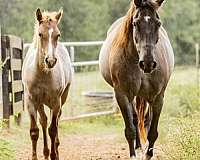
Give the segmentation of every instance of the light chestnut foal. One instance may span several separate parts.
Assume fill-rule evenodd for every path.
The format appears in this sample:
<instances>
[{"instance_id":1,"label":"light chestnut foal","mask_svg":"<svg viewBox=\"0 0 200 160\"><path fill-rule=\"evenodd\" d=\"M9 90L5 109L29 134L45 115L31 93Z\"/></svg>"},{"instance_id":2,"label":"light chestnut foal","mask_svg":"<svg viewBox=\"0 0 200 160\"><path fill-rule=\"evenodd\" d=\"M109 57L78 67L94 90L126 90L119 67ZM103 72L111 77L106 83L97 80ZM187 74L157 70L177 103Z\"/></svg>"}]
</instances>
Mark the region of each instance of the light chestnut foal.
<instances>
[{"instance_id":1,"label":"light chestnut foal","mask_svg":"<svg viewBox=\"0 0 200 160\"><path fill-rule=\"evenodd\" d=\"M65 103L68 93L72 77L71 67L70 60L67 49L57 41L60 36L60 32L58 26L63 13L62 9L57 12L41 12L40 9L37 9L36 14L36 18L34 38L33 42L30 47L24 61L22 72L22 76L24 87L24 96L25 104L29 113L30 117L30 135L32 142L32 160L37 160L37 142L39 135L39 130L37 124L37 111L40 116L40 123L42 127L43 132L44 144L44 148L43 153L46 160L49 158L49 151L48 147L46 130L47 128L47 117L44 111L44 105L48 106L51 110L51 123L49 129L49 135L51 139L51 155L50 153L51 160L58 160L59 158L58 148L59 144L58 133L58 121L61 114L61 106Z\"/></svg>"}]
</instances>

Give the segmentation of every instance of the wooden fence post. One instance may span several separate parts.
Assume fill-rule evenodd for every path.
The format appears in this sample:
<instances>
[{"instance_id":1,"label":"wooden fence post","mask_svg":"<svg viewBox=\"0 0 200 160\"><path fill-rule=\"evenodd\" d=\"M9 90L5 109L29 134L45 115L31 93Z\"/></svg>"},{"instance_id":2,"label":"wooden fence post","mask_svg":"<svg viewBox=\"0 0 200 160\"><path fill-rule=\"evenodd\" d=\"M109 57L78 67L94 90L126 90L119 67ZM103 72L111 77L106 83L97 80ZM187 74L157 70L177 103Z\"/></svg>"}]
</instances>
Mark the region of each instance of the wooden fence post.
<instances>
[{"instance_id":1,"label":"wooden fence post","mask_svg":"<svg viewBox=\"0 0 200 160\"><path fill-rule=\"evenodd\" d=\"M9 128L10 126L10 121L9 123L10 113L10 109L9 92L9 82L8 84L9 78L9 70L10 64L9 66L10 61L8 53L8 47L7 38L6 36L2 36L1 39L1 52L2 68L2 92L3 108L3 122L4 126L2 127Z\"/></svg>"}]
</instances>

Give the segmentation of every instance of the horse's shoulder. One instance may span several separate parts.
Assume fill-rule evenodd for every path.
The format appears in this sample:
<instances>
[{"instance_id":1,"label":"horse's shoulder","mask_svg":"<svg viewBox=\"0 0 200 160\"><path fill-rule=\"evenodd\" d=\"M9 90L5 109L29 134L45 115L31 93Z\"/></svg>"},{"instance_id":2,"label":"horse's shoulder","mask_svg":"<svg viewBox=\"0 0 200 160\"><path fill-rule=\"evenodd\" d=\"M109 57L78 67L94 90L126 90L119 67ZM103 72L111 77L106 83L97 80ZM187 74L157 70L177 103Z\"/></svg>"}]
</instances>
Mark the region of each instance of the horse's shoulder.
<instances>
[{"instance_id":1,"label":"horse's shoulder","mask_svg":"<svg viewBox=\"0 0 200 160\"><path fill-rule=\"evenodd\" d=\"M119 27L124 18L125 17L120 17L122 18L117 19L110 27L107 32L107 36L108 35L114 30L118 27Z\"/></svg>"}]
</instances>

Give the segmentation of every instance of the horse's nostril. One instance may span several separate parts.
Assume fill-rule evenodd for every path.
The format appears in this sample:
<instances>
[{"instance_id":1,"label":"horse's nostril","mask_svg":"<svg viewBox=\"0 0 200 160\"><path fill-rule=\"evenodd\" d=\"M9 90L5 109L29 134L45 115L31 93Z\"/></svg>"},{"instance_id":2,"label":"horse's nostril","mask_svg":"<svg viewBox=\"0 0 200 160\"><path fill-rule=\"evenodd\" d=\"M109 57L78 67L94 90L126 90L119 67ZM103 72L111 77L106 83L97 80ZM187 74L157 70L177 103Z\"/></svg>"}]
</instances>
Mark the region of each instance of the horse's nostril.
<instances>
[{"instance_id":1,"label":"horse's nostril","mask_svg":"<svg viewBox=\"0 0 200 160\"><path fill-rule=\"evenodd\" d=\"M45 62L48 63L48 58L45 58Z\"/></svg>"},{"instance_id":2,"label":"horse's nostril","mask_svg":"<svg viewBox=\"0 0 200 160\"><path fill-rule=\"evenodd\" d=\"M140 68L143 69L144 69L145 65L144 67L144 61L140 61L139 64Z\"/></svg>"},{"instance_id":3,"label":"horse's nostril","mask_svg":"<svg viewBox=\"0 0 200 160\"><path fill-rule=\"evenodd\" d=\"M151 63L153 63L153 69L155 69L157 65L157 63L155 61Z\"/></svg>"}]
</instances>

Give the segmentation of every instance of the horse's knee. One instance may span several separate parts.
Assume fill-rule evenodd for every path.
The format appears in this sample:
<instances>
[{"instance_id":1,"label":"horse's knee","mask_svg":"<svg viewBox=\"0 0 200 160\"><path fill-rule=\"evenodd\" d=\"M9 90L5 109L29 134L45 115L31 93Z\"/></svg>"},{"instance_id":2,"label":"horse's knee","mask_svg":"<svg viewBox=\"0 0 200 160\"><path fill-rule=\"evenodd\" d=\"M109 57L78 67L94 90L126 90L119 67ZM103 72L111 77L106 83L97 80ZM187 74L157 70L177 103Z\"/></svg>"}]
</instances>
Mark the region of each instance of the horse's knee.
<instances>
[{"instance_id":1,"label":"horse's knee","mask_svg":"<svg viewBox=\"0 0 200 160\"><path fill-rule=\"evenodd\" d=\"M130 128L125 128L125 136L128 141L131 140L137 139L136 138L136 128L134 127Z\"/></svg>"},{"instance_id":2,"label":"horse's knee","mask_svg":"<svg viewBox=\"0 0 200 160\"><path fill-rule=\"evenodd\" d=\"M30 129L30 134L31 138L33 141L37 141L39 137L39 129L37 128L33 129Z\"/></svg>"},{"instance_id":3,"label":"horse's knee","mask_svg":"<svg viewBox=\"0 0 200 160\"><path fill-rule=\"evenodd\" d=\"M147 138L148 138L150 145L152 143L153 145L156 140L157 140L158 136L158 131L157 130L153 132L150 131Z\"/></svg>"},{"instance_id":4,"label":"horse's knee","mask_svg":"<svg viewBox=\"0 0 200 160\"><path fill-rule=\"evenodd\" d=\"M48 129L49 135L51 138L55 138L57 133L57 127L55 126L50 126Z\"/></svg>"}]
</instances>

